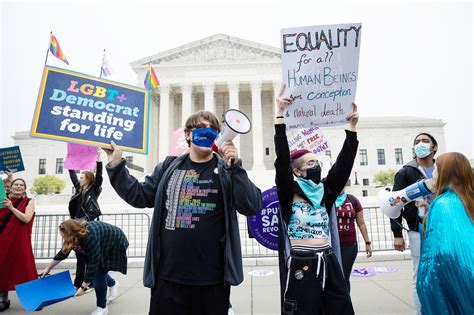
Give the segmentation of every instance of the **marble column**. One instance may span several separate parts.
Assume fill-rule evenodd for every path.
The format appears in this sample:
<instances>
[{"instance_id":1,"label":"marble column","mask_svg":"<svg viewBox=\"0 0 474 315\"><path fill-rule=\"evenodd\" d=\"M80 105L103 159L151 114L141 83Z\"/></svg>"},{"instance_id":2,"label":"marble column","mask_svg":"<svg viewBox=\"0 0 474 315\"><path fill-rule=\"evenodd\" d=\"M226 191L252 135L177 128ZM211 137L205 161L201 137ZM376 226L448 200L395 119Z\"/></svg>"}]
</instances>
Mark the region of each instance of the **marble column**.
<instances>
[{"instance_id":1,"label":"marble column","mask_svg":"<svg viewBox=\"0 0 474 315\"><path fill-rule=\"evenodd\" d=\"M277 104L276 99L280 90L281 86L281 82L275 82L277 81L273 82L273 105L272 114L273 112L272 122L274 122L276 114L276 106Z\"/></svg>"},{"instance_id":2,"label":"marble column","mask_svg":"<svg viewBox=\"0 0 474 315\"><path fill-rule=\"evenodd\" d=\"M239 110L239 92L240 86L239 82L229 82L228 84L229 98L229 109L234 109ZM233 141L235 145L239 151L239 155L241 155L240 148L240 138L238 135Z\"/></svg>"},{"instance_id":3,"label":"marble column","mask_svg":"<svg viewBox=\"0 0 474 315\"><path fill-rule=\"evenodd\" d=\"M166 157L168 153L169 149L170 136L170 85L160 85L160 102L159 128L160 132L158 144L159 148L159 161L163 161Z\"/></svg>"},{"instance_id":4,"label":"marble column","mask_svg":"<svg viewBox=\"0 0 474 315\"><path fill-rule=\"evenodd\" d=\"M192 84L183 84L182 86L181 84L182 100L182 115L181 122L180 126L183 127L187 119L192 113L193 109L192 106L192 91L193 89Z\"/></svg>"},{"instance_id":5,"label":"marble column","mask_svg":"<svg viewBox=\"0 0 474 315\"><path fill-rule=\"evenodd\" d=\"M252 123L253 131L252 129L253 139L253 166L252 170L260 170L265 169L264 163L263 152L263 132L262 109L261 94L262 86L262 82L252 82L251 85L252 110Z\"/></svg>"},{"instance_id":6,"label":"marble column","mask_svg":"<svg viewBox=\"0 0 474 315\"><path fill-rule=\"evenodd\" d=\"M215 101L214 96L215 84L213 83L206 83L204 86L204 110L209 111L215 114Z\"/></svg>"}]
</instances>

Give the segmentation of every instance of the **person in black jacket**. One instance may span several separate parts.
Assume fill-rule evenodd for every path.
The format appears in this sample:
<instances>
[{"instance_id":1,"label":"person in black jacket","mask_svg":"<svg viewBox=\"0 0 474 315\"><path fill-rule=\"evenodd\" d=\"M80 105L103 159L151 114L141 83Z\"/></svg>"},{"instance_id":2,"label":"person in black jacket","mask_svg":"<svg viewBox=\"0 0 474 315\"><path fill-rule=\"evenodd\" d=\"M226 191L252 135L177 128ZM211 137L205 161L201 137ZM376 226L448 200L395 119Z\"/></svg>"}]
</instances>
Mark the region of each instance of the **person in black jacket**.
<instances>
[{"instance_id":1,"label":"person in black jacket","mask_svg":"<svg viewBox=\"0 0 474 315\"><path fill-rule=\"evenodd\" d=\"M331 168L326 178L321 179L321 168L315 154L305 150L298 150L290 153L286 132L286 126L283 122L285 107L292 103L292 98L283 97L285 87L283 85L277 98L274 142L276 153L276 183L280 206L279 230L279 255L282 313L287 314L354 314L352 303L344 278L340 258L339 239L334 204L335 200L343 189L350 176L358 145L356 126L359 118L356 105L353 103L353 112L346 117L350 124L346 134L346 139L335 163Z\"/></svg>"},{"instance_id":2,"label":"person in black jacket","mask_svg":"<svg viewBox=\"0 0 474 315\"><path fill-rule=\"evenodd\" d=\"M103 181L102 172L103 165L100 159L100 148L97 155L96 174L90 171L82 171L78 179L76 172L76 170L69 170L69 174L75 190L75 194L71 197L68 208L71 218L73 219L90 221L96 219L90 216L85 208L88 199L94 199L91 201L97 203L98 198L102 190L101 186ZM79 251L76 251L76 273L74 283L75 287L79 288L83 281L85 273L87 261L87 257Z\"/></svg>"},{"instance_id":3,"label":"person in black jacket","mask_svg":"<svg viewBox=\"0 0 474 315\"><path fill-rule=\"evenodd\" d=\"M395 175L393 190L398 191L403 189L416 182L424 179L431 178L434 168L434 157L438 148L438 144L435 138L431 135L427 133L420 133L415 138L413 143L414 149L414 159L405 165ZM419 228L420 220L418 208L415 201L406 204L400 215L397 219L391 219L391 228L394 235L394 248L402 253L405 249L405 243L402 232L403 231L402 218L406 219L409 229L408 233L410 244L410 249L413 265L413 297L415 309L415 314L421 314L421 307L416 290L417 275L420 256L420 239ZM428 203L421 205L427 209ZM427 202L432 201L428 197Z\"/></svg>"},{"instance_id":4,"label":"person in black jacket","mask_svg":"<svg viewBox=\"0 0 474 315\"><path fill-rule=\"evenodd\" d=\"M169 157L156 166L152 174L141 183L128 173L121 151L112 141L112 150L107 151L109 163L106 168L112 185L120 197L133 206L139 208L154 207L145 260L143 280L145 286L151 288L150 314L203 314L216 315L227 314L229 306L230 285L239 285L243 280L243 272L240 239L237 212L248 216L255 215L261 208L261 192L249 179L238 156L238 150L231 141L227 141L219 151L220 155L214 154L211 147L220 129L218 120L213 113L206 111L198 111L190 116L185 122L185 136L190 147L189 153L176 157Z\"/></svg>"}]
</instances>

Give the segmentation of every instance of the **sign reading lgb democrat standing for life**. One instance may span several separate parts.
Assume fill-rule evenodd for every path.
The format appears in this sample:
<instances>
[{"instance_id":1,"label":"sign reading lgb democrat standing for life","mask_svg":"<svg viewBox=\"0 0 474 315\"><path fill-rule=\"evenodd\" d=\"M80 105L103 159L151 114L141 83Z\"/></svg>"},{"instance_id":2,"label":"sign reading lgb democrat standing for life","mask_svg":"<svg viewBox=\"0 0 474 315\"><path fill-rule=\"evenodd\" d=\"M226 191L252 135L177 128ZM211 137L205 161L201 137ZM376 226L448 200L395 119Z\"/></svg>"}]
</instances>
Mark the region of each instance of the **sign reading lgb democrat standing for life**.
<instances>
[{"instance_id":1,"label":"sign reading lgb democrat standing for life","mask_svg":"<svg viewBox=\"0 0 474 315\"><path fill-rule=\"evenodd\" d=\"M30 135L37 137L106 147L110 147L110 141L113 141L124 150L143 154L147 154L148 114L148 90L102 79L74 72L46 66L44 72Z\"/></svg>"},{"instance_id":2,"label":"sign reading lgb democrat standing for life","mask_svg":"<svg viewBox=\"0 0 474 315\"><path fill-rule=\"evenodd\" d=\"M290 28L281 30L282 60L282 81L286 86L285 96L293 98L293 104L287 107L285 114L286 129L305 128L316 126L343 124L347 122L346 118L352 111L352 104L355 98L358 75L359 51L361 40L361 23L345 24Z\"/></svg>"}]
</instances>

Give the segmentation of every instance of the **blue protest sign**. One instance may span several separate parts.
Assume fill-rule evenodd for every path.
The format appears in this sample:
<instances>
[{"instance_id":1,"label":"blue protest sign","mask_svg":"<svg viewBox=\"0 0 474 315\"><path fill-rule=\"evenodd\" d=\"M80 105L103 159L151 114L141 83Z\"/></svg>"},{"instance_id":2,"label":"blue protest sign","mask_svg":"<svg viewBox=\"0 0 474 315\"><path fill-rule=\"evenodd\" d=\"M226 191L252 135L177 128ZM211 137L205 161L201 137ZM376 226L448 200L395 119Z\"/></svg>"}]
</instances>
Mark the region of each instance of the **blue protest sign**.
<instances>
[{"instance_id":1,"label":"blue protest sign","mask_svg":"<svg viewBox=\"0 0 474 315\"><path fill-rule=\"evenodd\" d=\"M14 173L25 170L20 150L19 146L13 146L15 147L0 148L0 174L7 172L5 171L10 171Z\"/></svg>"},{"instance_id":2,"label":"blue protest sign","mask_svg":"<svg viewBox=\"0 0 474 315\"><path fill-rule=\"evenodd\" d=\"M267 190L262 193L262 209L254 216L248 217L248 224L253 235L258 242L265 247L274 250L278 250L278 219L279 203L276 188L274 187L268 190Z\"/></svg>"},{"instance_id":3,"label":"blue protest sign","mask_svg":"<svg viewBox=\"0 0 474 315\"><path fill-rule=\"evenodd\" d=\"M41 279L35 280L21 284L15 286L18 298L25 309L29 312L31 312L67 299L75 295L76 290L71 280L69 271L64 271Z\"/></svg>"},{"instance_id":4,"label":"blue protest sign","mask_svg":"<svg viewBox=\"0 0 474 315\"><path fill-rule=\"evenodd\" d=\"M147 90L70 71L47 66L44 70L31 130L31 136L105 147L110 147L110 141L113 141L124 150L146 154L147 150L149 99L149 94Z\"/></svg>"}]
</instances>

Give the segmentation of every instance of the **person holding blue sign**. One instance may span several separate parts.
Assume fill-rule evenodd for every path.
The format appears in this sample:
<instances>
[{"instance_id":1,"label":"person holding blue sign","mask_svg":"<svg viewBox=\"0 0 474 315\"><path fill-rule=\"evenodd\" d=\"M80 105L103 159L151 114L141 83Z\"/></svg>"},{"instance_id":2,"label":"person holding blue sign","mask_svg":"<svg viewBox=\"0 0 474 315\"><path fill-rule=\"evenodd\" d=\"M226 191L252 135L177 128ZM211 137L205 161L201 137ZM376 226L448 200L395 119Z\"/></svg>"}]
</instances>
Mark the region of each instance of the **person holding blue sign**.
<instances>
[{"instance_id":1,"label":"person holding blue sign","mask_svg":"<svg viewBox=\"0 0 474 315\"><path fill-rule=\"evenodd\" d=\"M242 165L237 149L231 141L227 141L219 150L220 155L214 153L212 147L220 129L219 121L213 113L206 111L198 111L190 116L185 123L185 137L190 148L188 153L175 157L167 157L164 162L158 164L151 175L147 176L142 183L129 174L120 149L112 142L113 151L107 150L109 164L106 168L112 185L121 198L136 208L155 207L146 252L143 280L145 286L151 288L151 297L149 314L195 314L218 315L227 314L229 307L230 286L240 284L243 280L243 272L239 228L237 212L247 216L255 215L261 208L261 192L251 181Z\"/></svg>"},{"instance_id":2,"label":"person holding blue sign","mask_svg":"<svg viewBox=\"0 0 474 315\"><path fill-rule=\"evenodd\" d=\"M104 315L108 313L107 300L107 288L115 286L115 280L108 276L108 271L117 271L123 274L127 274L127 256L126 252L129 245L127 238L121 229L113 225L100 221L89 221L68 219L60 224L59 229L61 235L63 239L63 244L61 249L50 263L41 273L42 277L46 276L49 272L63 260L67 258L72 250L76 252L82 252L88 259L87 269L84 277L84 281L78 289L75 296L82 296L93 281L96 295L96 308L90 315Z\"/></svg>"},{"instance_id":3,"label":"person holding blue sign","mask_svg":"<svg viewBox=\"0 0 474 315\"><path fill-rule=\"evenodd\" d=\"M27 187L25 182L22 178L17 178L12 181L10 191L8 198L2 201L3 208L0 211L0 313L10 307L10 301L8 298L8 291L15 290L15 285L37 279L37 271L33 254L31 239L31 234L34 217L35 207L35 200L27 196L26 191Z\"/></svg>"},{"instance_id":4,"label":"person holding blue sign","mask_svg":"<svg viewBox=\"0 0 474 315\"><path fill-rule=\"evenodd\" d=\"M292 98L284 96L285 87L283 84L276 100L275 143L276 158L275 162L277 191L280 203L279 234L279 254L282 314L354 314L352 303L343 275L340 255L339 240L334 203L348 181L357 152L358 143L356 129L359 117L357 106L353 103L353 112L347 116L349 127L346 131L346 139L335 163L331 168L326 178L321 179L321 167L315 154L305 150L298 150L290 153L284 120L285 108L293 102Z\"/></svg>"}]
</instances>

